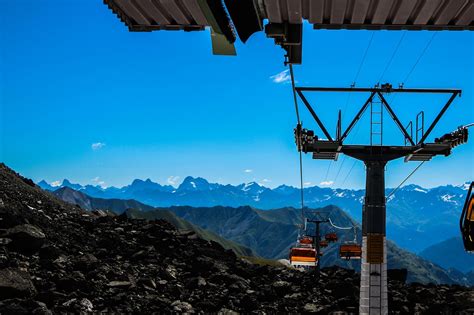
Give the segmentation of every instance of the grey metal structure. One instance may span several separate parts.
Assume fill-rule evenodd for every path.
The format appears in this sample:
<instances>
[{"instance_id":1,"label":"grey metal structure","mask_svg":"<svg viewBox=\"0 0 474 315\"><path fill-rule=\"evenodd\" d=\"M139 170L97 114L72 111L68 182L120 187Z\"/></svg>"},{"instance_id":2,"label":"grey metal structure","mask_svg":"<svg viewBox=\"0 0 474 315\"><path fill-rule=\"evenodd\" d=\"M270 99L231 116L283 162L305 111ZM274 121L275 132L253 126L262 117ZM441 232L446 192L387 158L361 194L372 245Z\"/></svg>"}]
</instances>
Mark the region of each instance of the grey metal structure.
<instances>
[{"instance_id":1,"label":"grey metal structure","mask_svg":"<svg viewBox=\"0 0 474 315\"><path fill-rule=\"evenodd\" d=\"M474 30L474 1L470 0L223 0L103 0L108 6L131 31L181 30L188 31L200 31L210 28L214 54L235 54L234 41L236 32L244 44L252 34L262 31L266 20L265 31L268 37L272 38L287 51L289 63L298 64L302 62L302 22L307 21L316 29L422 30Z\"/></svg>"},{"instance_id":2,"label":"grey metal structure","mask_svg":"<svg viewBox=\"0 0 474 315\"><path fill-rule=\"evenodd\" d=\"M316 254L317 262L315 270L315 274L318 278L320 274L321 256L321 238L320 225L325 223L329 223L329 213L327 212L317 211L306 209L305 212L306 219L305 217L306 222L315 224L315 234L310 236L313 237L314 245L316 250Z\"/></svg>"},{"instance_id":3,"label":"grey metal structure","mask_svg":"<svg viewBox=\"0 0 474 315\"><path fill-rule=\"evenodd\" d=\"M393 89L388 83L381 87L369 88L328 88L296 87L295 90L327 139L321 140L315 135L314 131L303 129L299 123L295 131L296 142L299 152L313 153L313 158L337 160L338 154L345 154L356 159L363 161L366 167L366 192L363 205L362 226L362 252L359 314L388 314L387 260L386 229L385 166L389 161L404 157L406 161L427 161L437 155L449 156L453 147L463 143L467 140L467 128L445 135L431 143L424 143L442 116L452 103L455 98L461 94L461 90L425 89ZM416 143L410 134L405 129L392 108L383 96L388 93L444 93L452 95L427 130ZM304 91L323 92L365 92L371 94L344 132L342 132L340 120L338 124L337 137L333 139L304 95ZM399 128L405 139L406 146L389 145L347 145L343 142L367 109L375 97L379 99L390 116Z\"/></svg>"}]
</instances>

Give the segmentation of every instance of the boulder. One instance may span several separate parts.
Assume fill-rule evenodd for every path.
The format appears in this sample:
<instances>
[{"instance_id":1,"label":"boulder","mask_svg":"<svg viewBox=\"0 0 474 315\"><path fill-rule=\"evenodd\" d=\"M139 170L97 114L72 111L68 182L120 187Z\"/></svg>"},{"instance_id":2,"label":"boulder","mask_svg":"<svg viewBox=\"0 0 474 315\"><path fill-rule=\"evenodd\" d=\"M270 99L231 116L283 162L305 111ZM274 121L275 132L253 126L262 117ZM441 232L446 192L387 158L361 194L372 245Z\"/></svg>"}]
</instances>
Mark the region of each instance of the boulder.
<instances>
[{"instance_id":1,"label":"boulder","mask_svg":"<svg viewBox=\"0 0 474 315\"><path fill-rule=\"evenodd\" d=\"M308 313L315 313L319 311L319 309L317 305L312 303L308 303L304 305L304 311Z\"/></svg>"},{"instance_id":2,"label":"boulder","mask_svg":"<svg viewBox=\"0 0 474 315\"><path fill-rule=\"evenodd\" d=\"M189 303L176 300L171 305L173 309L173 311L181 313L193 313L194 311L192 305Z\"/></svg>"},{"instance_id":3,"label":"boulder","mask_svg":"<svg viewBox=\"0 0 474 315\"><path fill-rule=\"evenodd\" d=\"M406 283L407 277L407 269L389 269L387 272L387 276L389 281L397 281L402 283Z\"/></svg>"},{"instance_id":4,"label":"boulder","mask_svg":"<svg viewBox=\"0 0 474 315\"><path fill-rule=\"evenodd\" d=\"M131 282L127 281L112 281L107 284L108 287L117 288L127 288L131 286L132 284Z\"/></svg>"},{"instance_id":5,"label":"boulder","mask_svg":"<svg viewBox=\"0 0 474 315\"><path fill-rule=\"evenodd\" d=\"M23 297L27 297L31 296L36 293L35 288L30 279L29 273L18 269L8 268L0 270L0 300L12 298Z\"/></svg>"},{"instance_id":6,"label":"boulder","mask_svg":"<svg viewBox=\"0 0 474 315\"><path fill-rule=\"evenodd\" d=\"M14 227L7 230L5 236L12 240L8 246L10 250L24 253L29 254L37 252L41 248L45 241L46 237L42 230L36 226L28 224L24 224L22 225L18 225Z\"/></svg>"},{"instance_id":7,"label":"boulder","mask_svg":"<svg viewBox=\"0 0 474 315\"><path fill-rule=\"evenodd\" d=\"M94 255L90 254L85 254L76 258L75 265L79 270L90 270L96 263L97 265L98 260Z\"/></svg>"},{"instance_id":8,"label":"boulder","mask_svg":"<svg viewBox=\"0 0 474 315\"><path fill-rule=\"evenodd\" d=\"M19 299L11 299L7 300L0 301L0 314L20 314L47 315L51 315L52 313L43 302L40 302L29 299L25 300Z\"/></svg>"}]
</instances>

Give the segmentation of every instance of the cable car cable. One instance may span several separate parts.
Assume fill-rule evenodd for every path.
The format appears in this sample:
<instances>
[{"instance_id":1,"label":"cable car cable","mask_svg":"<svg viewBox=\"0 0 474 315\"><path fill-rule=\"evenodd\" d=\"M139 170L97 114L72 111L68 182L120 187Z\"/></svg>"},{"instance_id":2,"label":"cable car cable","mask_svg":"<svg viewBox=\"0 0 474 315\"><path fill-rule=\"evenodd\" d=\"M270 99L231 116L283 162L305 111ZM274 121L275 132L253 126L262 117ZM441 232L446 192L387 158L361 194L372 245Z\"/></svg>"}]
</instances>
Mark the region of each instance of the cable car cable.
<instances>
[{"instance_id":1,"label":"cable car cable","mask_svg":"<svg viewBox=\"0 0 474 315\"><path fill-rule=\"evenodd\" d=\"M334 224L330 218L328 218L329 222L331 226L337 229L345 230L349 230L355 228L353 227L340 227Z\"/></svg>"},{"instance_id":2,"label":"cable car cable","mask_svg":"<svg viewBox=\"0 0 474 315\"><path fill-rule=\"evenodd\" d=\"M398 185L397 188L396 188L386 197L387 199L395 193L410 177L427 161L423 161ZM463 128L469 128L474 126L474 123L472 123L459 127L460 129Z\"/></svg>"},{"instance_id":3,"label":"cable car cable","mask_svg":"<svg viewBox=\"0 0 474 315\"><path fill-rule=\"evenodd\" d=\"M300 182L300 186L301 208L301 212L302 224L303 226L305 222L304 213L304 193L303 172L303 166L302 153L300 149L299 152L299 164ZM301 122L300 118L298 105L295 86L294 74L292 65L290 62L289 67L291 80L293 96L298 126L301 126Z\"/></svg>"},{"instance_id":4,"label":"cable car cable","mask_svg":"<svg viewBox=\"0 0 474 315\"><path fill-rule=\"evenodd\" d=\"M388 199L391 196L409 179L426 161L424 161L420 163L406 178L393 190L392 191L386 198Z\"/></svg>"},{"instance_id":5,"label":"cable car cable","mask_svg":"<svg viewBox=\"0 0 474 315\"><path fill-rule=\"evenodd\" d=\"M362 59L360 64L356 75L354 81L354 86L357 81L359 75L361 71L366 58L369 50L373 41L374 35L375 35L375 31L373 31L367 47L365 51Z\"/></svg>"},{"instance_id":6,"label":"cable car cable","mask_svg":"<svg viewBox=\"0 0 474 315\"><path fill-rule=\"evenodd\" d=\"M435 32L430 39L421 53L413 66L405 78L402 83L406 83L406 82L411 75L422 58L430 46L434 39L438 33L436 32Z\"/></svg>"},{"instance_id":7,"label":"cable car cable","mask_svg":"<svg viewBox=\"0 0 474 315\"><path fill-rule=\"evenodd\" d=\"M383 71L378 80L379 84L383 78L386 72L389 68L395 56L396 55L403 40L406 35L406 31L405 33L404 31L398 42L390 58Z\"/></svg>"},{"instance_id":8,"label":"cable car cable","mask_svg":"<svg viewBox=\"0 0 474 315\"><path fill-rule=\"evenodd\" d=\"M290 72L291 81L293 96L297 121L298 124L301 124L298 105L297 100L295 85L294 74L292 64L289 64L289 68Z\"/></svg>"}]
</instances>

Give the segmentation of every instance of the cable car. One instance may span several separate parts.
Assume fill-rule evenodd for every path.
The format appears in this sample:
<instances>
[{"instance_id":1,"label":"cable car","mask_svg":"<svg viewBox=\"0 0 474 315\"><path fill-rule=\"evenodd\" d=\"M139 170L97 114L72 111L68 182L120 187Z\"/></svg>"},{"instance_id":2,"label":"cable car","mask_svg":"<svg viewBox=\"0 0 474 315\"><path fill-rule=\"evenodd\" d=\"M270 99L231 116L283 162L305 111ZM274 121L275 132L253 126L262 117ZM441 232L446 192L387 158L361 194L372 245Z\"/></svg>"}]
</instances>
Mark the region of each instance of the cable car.
<instances>
[{"instance_id":1,"label":"cable car","mask_svg":"<svg viewBox=\"0 0 474 315\"><path fill-rule=\"evenodd\" d=\"M466 198L466 200L462 212L460 220L460 227L462 235L464 246L466 251L474 253L474 196L473 191L474 182L471 182Z\"/></svg>"},{"instance_id":2,"label":"cable car","mask_svg":"<svg viewBox=\"0 0 474 315\"><path fill-rule=\"evenodd\" d=\"M324 240L320 241L320 247L324 248L328 246L329 245L328 241Z\"/></svg>"},{"instance_id":3,"label":"cable car","mask_svg":"<svg viewBox=\"0 0 474 315\"><path fill-rule=\"evenodd\" d=\"M361 259L362 255L362 246L357 243L357 233L355 225L353 228L354 232L354 237L353 241L349 241L344 243L340 245L339 252L340 258L345 259Z\"/></svg>"},{"instance_id":4,"label":"cable car","mask_svg":"<svg viewBox=\"0 0 474 315\"><path fill-rule=\"evenodd\" d=\"M339 253L341 258L344 259L361 259L362 253L362 247L356 243L352 242L347 242L345 243L340 245Z\"/></svg>"},{"instance_id":5,"label":"cable car","mask_svg":"<svg viewBox=\"0 0 474 315\"><path fill-rule=\"evenodd\" d=\"M295 267L315 267L317 262L316 254L316 250L313 248L303 248L295 247L290 249L290 264Z\"/></svg>"},{"instance_id":6,"label":"cable car","mask_svg":"<svg viewBox=\"0 0 474 315\"><path fill-rule=\"evenodd\" d=\"M317 263L316 250L313 245L313 238L305 236L298 240L295 246L290 249L290 254L289 256L291 265L297 268L308 268L315 267Z\"/></svg>"},{"instance_id":7,"label":"cable car","mask_svg":"<svg viewBox=\"0 0 474 315\"><path fill-rule=\"evenodd\" d=\"M311 245L313 244L313 239L310 237L306 236L302 238L299 241L300 244Z\"/></svg>"},{"instance_id":8,"label":"cable car","mask_svg":"<svg viewBox=\"0 0 474 315\"><path fill-rule=\"evenodd\" d=\"M327 233L325 236L325 240L329 242L336 242L338 239L338 237L336 233Z\"/></svg>"}]
</instances>

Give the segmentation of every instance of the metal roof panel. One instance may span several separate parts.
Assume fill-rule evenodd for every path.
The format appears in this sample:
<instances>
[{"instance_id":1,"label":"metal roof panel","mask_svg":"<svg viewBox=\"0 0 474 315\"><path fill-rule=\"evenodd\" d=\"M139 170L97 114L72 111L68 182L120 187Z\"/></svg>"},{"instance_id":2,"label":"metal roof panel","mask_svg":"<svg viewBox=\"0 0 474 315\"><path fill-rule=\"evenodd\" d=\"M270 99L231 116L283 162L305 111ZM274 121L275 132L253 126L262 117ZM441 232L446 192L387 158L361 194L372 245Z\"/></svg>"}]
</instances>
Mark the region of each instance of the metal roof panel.
<instances>
[{"instance_id":1,"label":"metal roof panel","mask_svg":"<svg viewBox=\"0 0 474 315\"><path fill-rule=\"evenodd\" d=\"M431 29L435 30L450 29L466 29L473 30L474 8L473 0L254 0L257 12L252 14L273 23L281 23L300 24L305 18L317 29L406 29L410 30ZM103 0L133 31L145 31L167 29L202 30L206 26L210 26L207 16L202 7L203 3L215 6L220 5L220 0L213 1L209 0ZM248 23L243 19L240 24ZM247 4L245 8L253 8Z\"/></svg>"}]
</instances>

